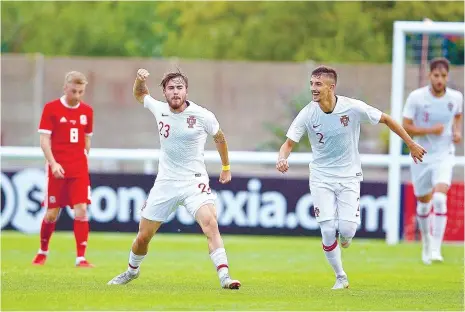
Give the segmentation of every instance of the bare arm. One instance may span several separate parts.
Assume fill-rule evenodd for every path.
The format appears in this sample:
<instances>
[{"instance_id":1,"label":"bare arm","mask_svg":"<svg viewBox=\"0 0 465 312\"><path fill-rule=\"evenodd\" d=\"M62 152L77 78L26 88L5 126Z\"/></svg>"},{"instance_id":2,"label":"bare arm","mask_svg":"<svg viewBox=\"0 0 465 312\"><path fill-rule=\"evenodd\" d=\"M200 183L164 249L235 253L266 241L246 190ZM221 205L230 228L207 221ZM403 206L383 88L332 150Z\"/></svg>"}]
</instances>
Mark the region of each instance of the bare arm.
<instances>
[{"instance_id":1,"label":"bare arm","mask_svg":"<svg viewBox=\"0 0 465 312\"><path fill-rule=\"evenodd\" d=\"M430 128L426 128L420 127L415 126L412 119L406 118L404 116L403 121L403 127L407 132L410 136L422 136L430 134L434 134L438 135L441 134L444 128L442 124L438 124Z\"/></svg>"},{"instance_id":2,"label":"bare arm","mask_svg":"<svg viewBox=\"0 0 465 312\"><path fill-rule=\"evenodd\" d=\"M137 101L143 104L144 102L144 96L149 95L149 91L146 85L146 80L150 74L149 74L147 70L143 69L139 69L137 73L137 75L133 88L133 94Z\"/></svg>"},{"instance_id":3,"label":"bare arm","mask_svg":"<svg viewBox=\"0 0 465 312\"><path fill-rule=\"evenodd\" d=\"M231 178L231 174L229 161L228 148L226 140L223 132L220 128L217 133L213 136L214 138L215 143L221 159L222 165L222 171L221 171L219 179L220 183L224 184L230 182Z\"/></svg>"},{"instance_id":4,"label":"bare arm","mask_svg":"<svg viewBox=\"0 0 465 312\"><path fill-rule=\"evenodd\" d=\"M50 166L53 175L57 178L64 178L65 173L62 167L59 163L57 163L53 155L51 148L51 135L42 133L40 135L40 145L46 159Z\"/></svg>"},{"instance_id":5,"label":"bare arm","mask_svg":"<svg viewBox=\"0 0 465 312\"><path fill-rule=\"evenodd\" d=\"M278 159L276 165L277 170L283 173L287 172L289 168L289 165L287 159L289 156L294 146L295 142L288 138L283 144L280 149Z\"/></svg>"},{"instance_id":6,"label":"bare arm","mask_svg":"<svg viewBox=\"0 0 465 312\"><path fill-rule=\"evenodd\" d=\"M457 114L454 116L453 129L455 131L460 131L461 133L461 126L462 114Z\"/></svg>"},{"instance_id":7,"label":"bare arm","mask_svg":"<svg viewBox=\"0 0 465 312\"><path fill-rule=\"evenodd\" d=\"M386 126L387 126L400 137L401 137L404 142L408 145L413 143L413 139L410 136L407 130L408 129L405 129L398 123L389 115L383 113L381 117L379 122L382 123L386 124Z\"/></svg>"},{"instance_id":8,"label":"bare arm","mask_svg":"<svg viewBox=\"0 0 465 312\"><path fill-rule=\"evenodd\" d=\"M48 163L51 165L55 164L56 162L51 149L51 135L49 134L40 133L40 146Z\"/></svg>"},{"instance_id":9,"label":"bare arm","mask_svg":"<svg viewBox=\"0 0 465 312\"><path fill-rule=\"evenodd\" d=\"M383 113L381 117L379 122L385 124L405 142L408 147L415 162L418 160L422 161L423 155L427 152L420 145L416 144L404 128L389 115Z\"/></svg>"},{"instance_id":10,"label":"bare arm","mask_svg":"<svg viewBox=\"0 0 465 312\"><path fill-rule=\"evenodd\" d=\"M454 143L458 143L461 141L462 135L462 130L461 132L462 126L462 122L461 124L462 118L462 114L457 114L454 116L453 127L453 141Z\"/></svg>"},{"instance_id":11,"label":"bare arm","mask_svg":"<svg viewBox=\"0 0 465 312\"><path fill-rule=\"evenodd\" d=\"M229 164L228 146L223 132L220 128L216 135L213 136L216 146L216 147L219 153L221 160L223 166L228 166Z\"/></svg>"},{"instance_id":12,"label":"bare arm","mask_svg":"<svg viewBox=\"0 0 465 312\"><path fill-rule=\"evenodd\" d=\"M287 139L283 144L280 149L278 159L287 159L289 156L294 146L295 142L289 139Z\"/></svg>"},{"instance_id":13,"label":"bare arm","mask_svg":"<svg viewBox=\"0 0 465 312\"><path fill-rule=\"evenodd\" d=\"M91 146L91 136L87 135L85 137L85 148L87 155L89 154Z\"/></svg>"}]
</instances>

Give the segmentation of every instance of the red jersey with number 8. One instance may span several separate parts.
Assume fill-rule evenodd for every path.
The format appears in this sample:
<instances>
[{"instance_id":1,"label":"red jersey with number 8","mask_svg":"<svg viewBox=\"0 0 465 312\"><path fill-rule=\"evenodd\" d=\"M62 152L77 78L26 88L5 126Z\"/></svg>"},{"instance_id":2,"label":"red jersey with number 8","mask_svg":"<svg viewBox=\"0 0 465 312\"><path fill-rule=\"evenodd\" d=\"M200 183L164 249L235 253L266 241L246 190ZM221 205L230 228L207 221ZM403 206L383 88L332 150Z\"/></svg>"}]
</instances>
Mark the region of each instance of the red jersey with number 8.
<instances>
[{"instance_id":1,"label":"red jersey with number 8","mask_svg":"<svg viewBox=\"0 0 465 312\"><path fill-rule=\"evenodd\" d=\"M88 175L88 168L87 157L85 149L85 136L92 136L93 128L93 109L88 105L82 102L73 107L67 105L64 97L45 104L43 111L38 132L51 135L51 145L52 153L55 159L63 168L65 172L65 178L78 177Z\"/></svg>"}]
</instances>

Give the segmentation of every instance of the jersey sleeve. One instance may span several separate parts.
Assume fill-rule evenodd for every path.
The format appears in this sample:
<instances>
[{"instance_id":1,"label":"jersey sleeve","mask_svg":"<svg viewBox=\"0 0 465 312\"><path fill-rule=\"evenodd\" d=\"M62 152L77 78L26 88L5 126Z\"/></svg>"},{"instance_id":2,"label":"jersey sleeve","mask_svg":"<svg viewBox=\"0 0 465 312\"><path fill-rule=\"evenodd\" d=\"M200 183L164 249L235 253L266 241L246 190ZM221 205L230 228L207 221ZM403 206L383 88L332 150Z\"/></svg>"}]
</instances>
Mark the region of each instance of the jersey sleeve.
<instances>
[{"instance_id":1,"label":"jersey sleeve","mask_svg":"<svg viewBox=\"0 0 465 312\"><path fill-rule=\"evenodd\" d=\"M149 109L152 113L155 117L156 116L156 112L161 110L160 109L164 106L164 103L156 100L152 97L150 95L146 95L144 98L144 107Z\"/></svg>"},{"instance_id":2,"label":"jersey sleeve","mask_svg":"<svg viewBox=\"0 0 465 312\"><path fill-rule=\"evenodd\" d=\"M287 137L288 138L295 142L299 142L301 138L304 134L306 131L306 118L308 114L308 106L306 107L300 111L296 118L294 119L289 128L286 135Z\"/></svg>"},{"instance_id":3,"label":"jersey sleeve","mask_svg":"<svg viewBox=\"0 0 465 312\"><path fill-rule=\"evenodd\" d=\"M407 98L405 105L403 109L403 117L406 118L410 119L414 119L416 109L415 104L414 97L411 92Z\"/></svg>"},{"instance_id":4,"label":"jersey sleeve","mask_svg":"<svg viewBox=\"0 0 465 312\"><path fill-rule=\"evenodd\" d=\"M380 120L382 115L382 111L361 101L357 101L356 103L355 101L355 109L357 112L361 123L369 123L373 125L378 124Z\"/></svg>"},{"instance_id":5,"label":"jersey sleeve","mask_svg":"<svg viewBox=\"0 0 465 312\"><path fill-rule=\"evenodd\" d=\"M87 124L85 130L85 135L88 136L92 136L93 134L93 109L90 109L88 116L88 119Z\"/></svg>"},{"instance_id":6,"label":"jersey sleeve","mask_svg":"<svg viewBox=\"0 0 465 312\"><path fill-rule=\"evenodd\" d=\"M47 134L51 134L54 130L54 121L51 106L47 104L44 108L42 114L39 126L38 132L40 133Z\"/></svg>"},{"instance_id":7,"label":"jersey sleeve","mask_svg":"<svg viewBox=\"0 0 465 312\"><path fill-rule=\"evenodd\" d=\"M462 93L460 92L458 92L457 101L457 106L456 115L459 115L463 113L464 98Z\"/></svg>"},{"instance_id":8,"label":"jersey sleeve","mask_svg":"<svg viewBox=\"0 0 465 312\"><path fill-rule=\"evenodd\" d=\"M204 126L205 130L209 135L213 136L217 134L220 128L219 123L215 115L211 112L207 110L205 116Z\"/></svg>"}]
</instances>

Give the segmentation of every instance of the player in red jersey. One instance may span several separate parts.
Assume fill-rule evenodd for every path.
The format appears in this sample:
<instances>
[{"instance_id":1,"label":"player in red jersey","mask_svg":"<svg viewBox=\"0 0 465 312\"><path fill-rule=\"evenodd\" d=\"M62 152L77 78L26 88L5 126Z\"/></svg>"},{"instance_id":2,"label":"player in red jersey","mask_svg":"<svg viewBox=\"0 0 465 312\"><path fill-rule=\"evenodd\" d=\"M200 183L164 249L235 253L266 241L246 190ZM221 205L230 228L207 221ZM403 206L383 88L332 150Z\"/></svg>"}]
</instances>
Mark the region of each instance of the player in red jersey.
<instances>
[{"instance_id":1,"label":"player in red jersey","mask_svg":"<svg viewBox=\"0 0 465 312\"><path fill-rule=\"evenodd\" d=\"M40 144L47 162L46 167L47 182L43 205L47 210L41 226L40 237L40 248L32 263L36 265L44 265L47 258L49 242L58 218L60 209L68 205L74 209L74 230L77 252L76 267L93 267L85 258L89 229L87 213L87 206L90 202L90 182L87 156L89 152L93 127L93 108L81 101L87 84L87 78L80 72L72 71L65 76L64 87L64 96L46 104L43 111L38 132L40 133Z\"/></svg>"}]
</instances>

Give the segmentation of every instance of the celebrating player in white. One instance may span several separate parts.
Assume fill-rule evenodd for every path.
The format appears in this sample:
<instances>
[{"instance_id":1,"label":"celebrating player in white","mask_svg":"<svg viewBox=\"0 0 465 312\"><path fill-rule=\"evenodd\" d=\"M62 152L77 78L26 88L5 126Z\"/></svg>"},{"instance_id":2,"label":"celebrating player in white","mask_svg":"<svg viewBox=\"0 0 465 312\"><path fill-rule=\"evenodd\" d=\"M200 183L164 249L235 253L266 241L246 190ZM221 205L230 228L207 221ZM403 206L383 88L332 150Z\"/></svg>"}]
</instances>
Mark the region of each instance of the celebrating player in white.
<instances>
[{"instance_id":1,"label":"celebrating player in white","mask_svg":"<svg viewBox=\"0 0 465 312\"><path fill-rule=\"evenodd\" d=\"M187 100L188 78L180 72L170 73L165 76L161 83L165 97L168 103L158 101L151 97L145 82L150 74L144 68L137 71L137 77L133 89L135 98L153 113L157 121L161 148L158 173L155 183L141 212L141 217L138 234L132 245L127 270L111 280L107 284L125 284L138 277L141 263L147 253L149 242L162 224L179 205L185 206L188 212L196 219L207 239L211 259L217 271L222 288L237 289L242 285L239 281L230 278L227 256L218 227L216 211L214 203L216 197L209 187L209 179L204 162L203 152L207 136L213 135L223 165L219 181L224 184L230 182L231 178L227 144L224 135L214 114L206 109L192 102Z\"/></svg>"},{"instance_id":2,"label":"celebrating player in white","mask_svg":"<svg viewBox=\"0 0 465 312\"><path fill-rule=\"evenodd\" d=\"M431 264L431 261L444 261L441 252L441 246L447 222L447 194L451 183L455 149L454 143L459 143L461 139L461 133L460 122L462 117L463 95L458 91L446 87L449 69L449 61L444 58L435 58L430 63L430 85L411 92L406 101L403 114L403 124L408 133L414 137L415 141L425 147L428 153L422 164L411 164L411 174L414 191L417 201L417 216L423 244L422 259L425 264ZM432 236L430 232L430 217L431 205L434 210L434 219L432 225Z\"/></svg>"},{"instance_id":3,"label":"celebrating player in white","mask_svg":"<svg viewBox=\"0 0 465 312\"><path fill-rule=\"evenodd\" d=\"M310 166L310 189L313 199L315 216L320 226L322 236L323 250L336 275L336 282L332 289L348 288L349 284L347 276L342 265L341 254L336 235L338 230L341 247L346 248L350 245L360 221L360 209L359 205L360 191L360 182L363 178L358 147L360 131L360 124L368 122L372 124L384 123L404 140L410 149L413 159L421 161L425 151L420 145L416 144L402 127L389 116L361 101L343 96L335 95L335 89L337 81L337 74L334 69L321 65L312 72L310 83L313 99L309 104L302 109L292 123L287 133L287 139L280 149L276 167L280 172L285 173L289 167L287 160L295 143L300 141L301 137L307 132L313 150L313 160Z\"/></svg>"}]
</instances>

